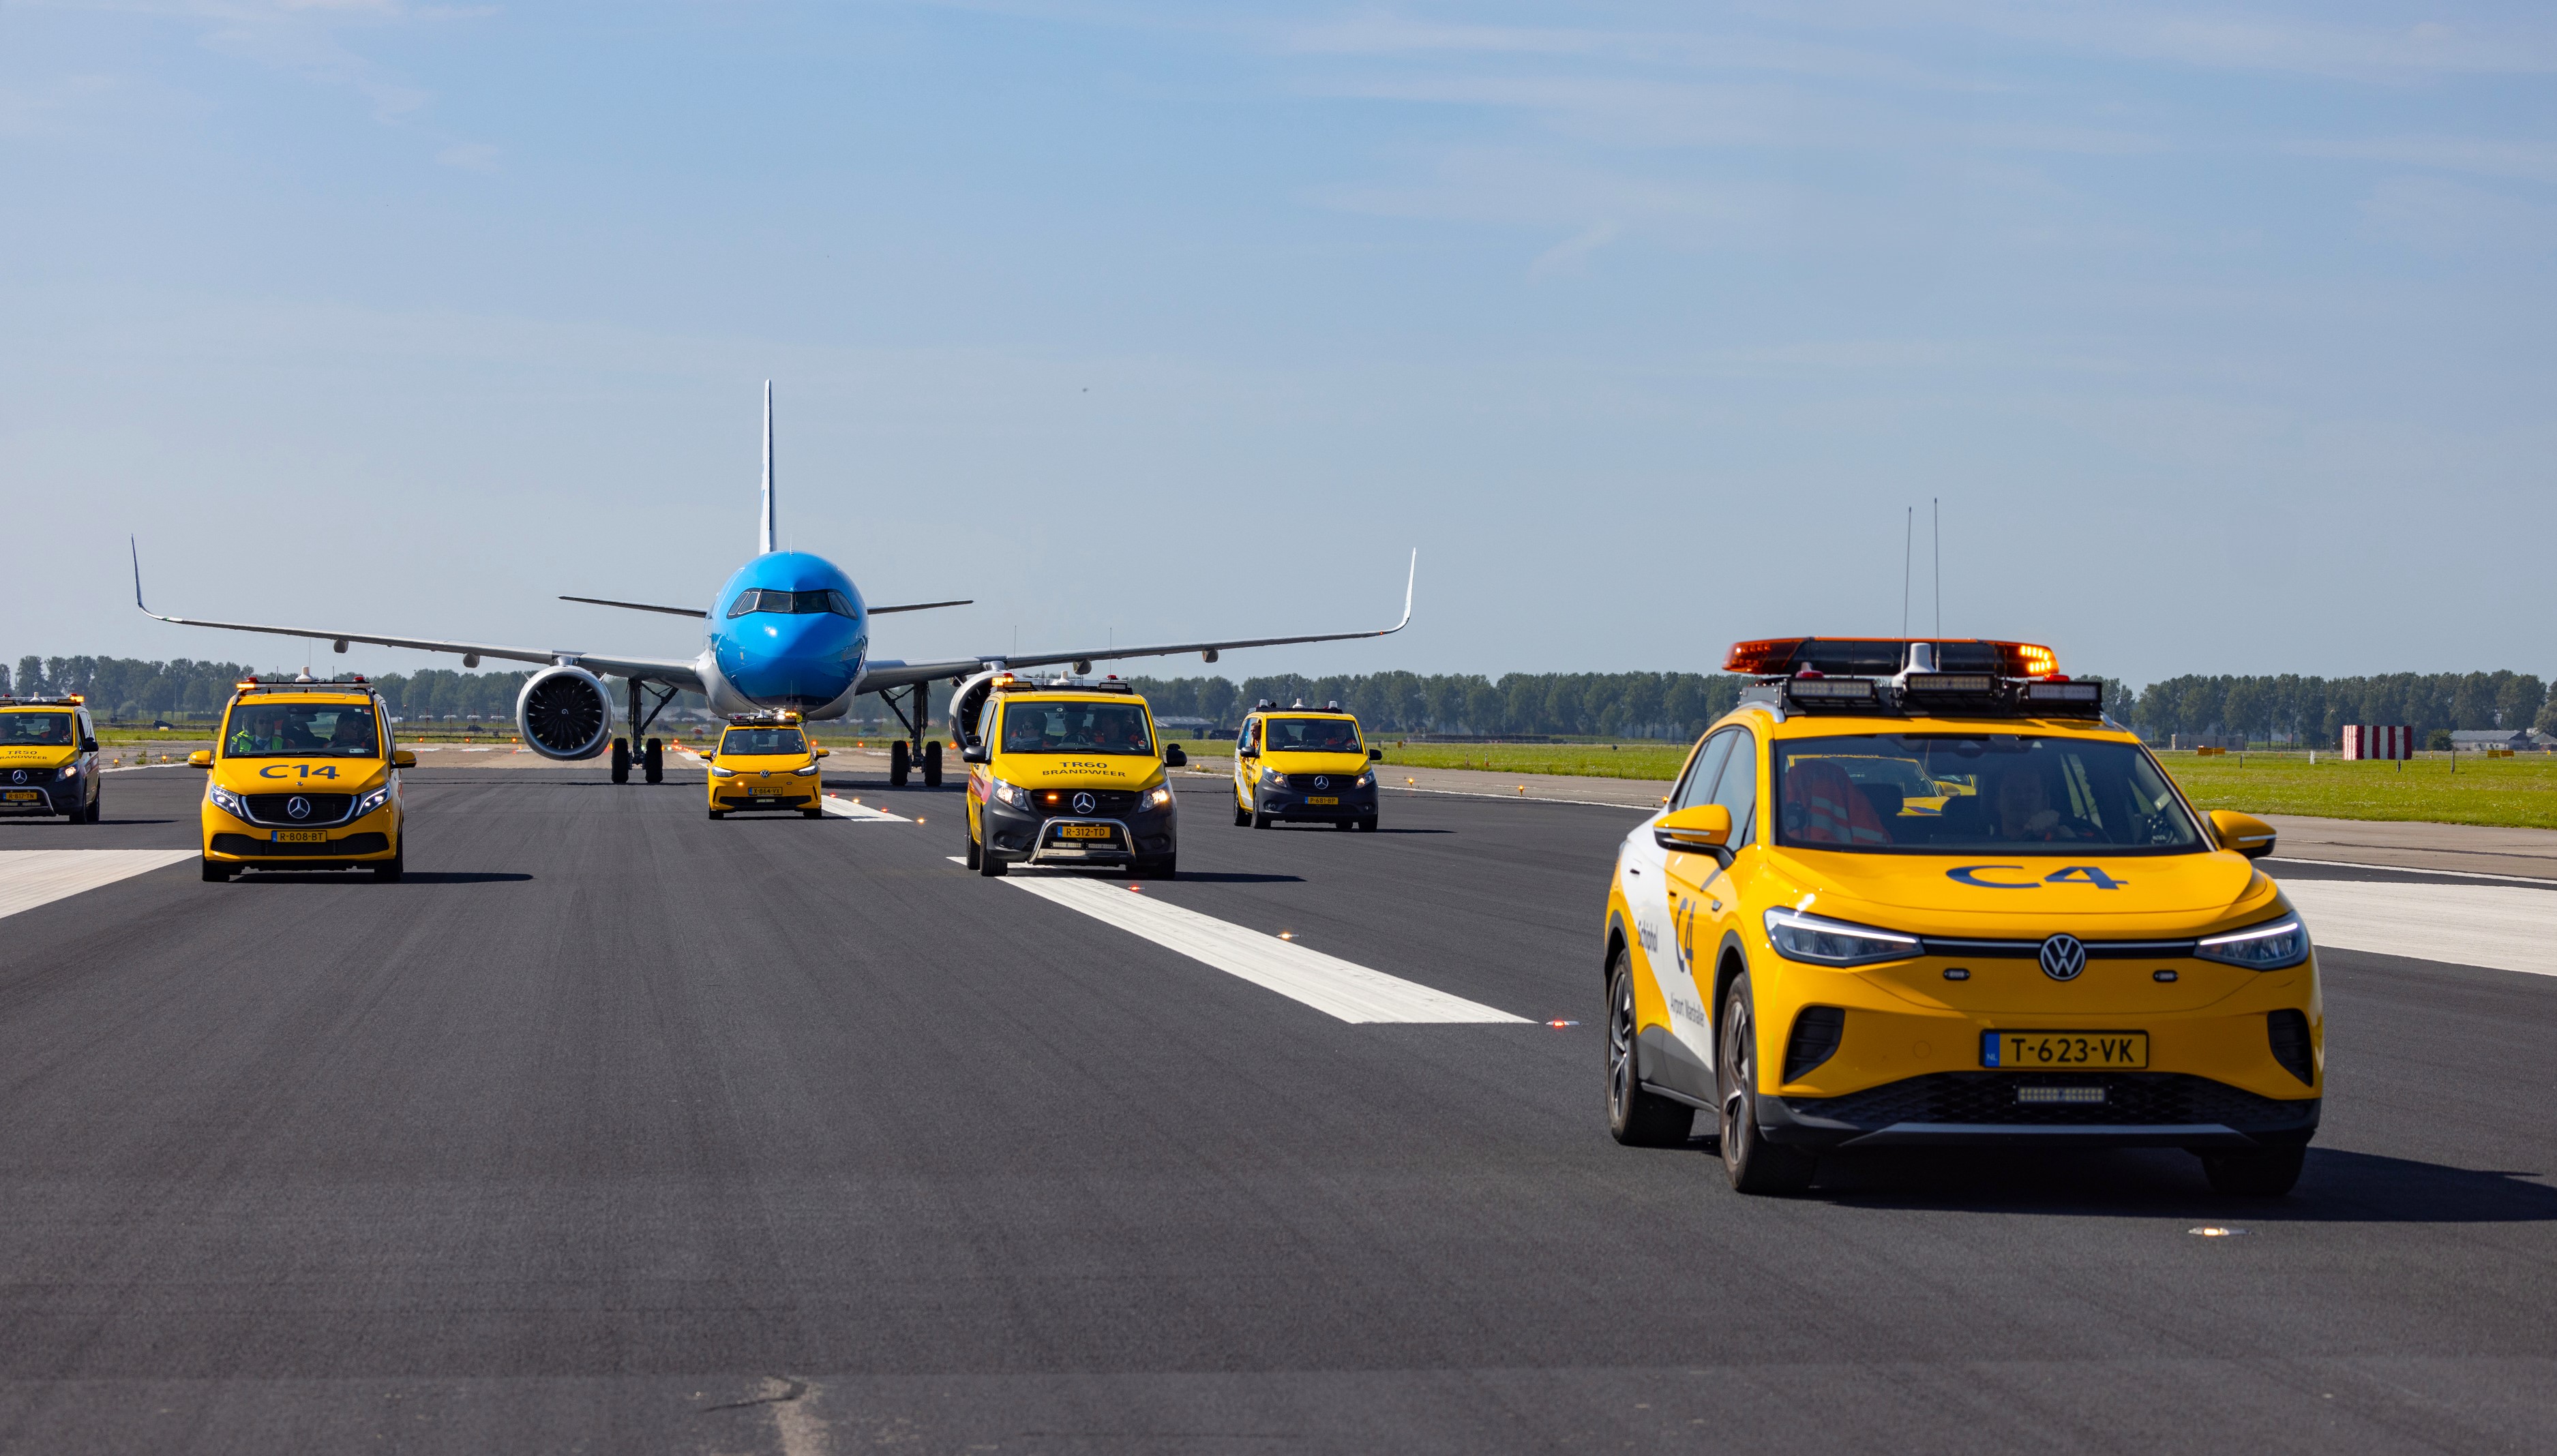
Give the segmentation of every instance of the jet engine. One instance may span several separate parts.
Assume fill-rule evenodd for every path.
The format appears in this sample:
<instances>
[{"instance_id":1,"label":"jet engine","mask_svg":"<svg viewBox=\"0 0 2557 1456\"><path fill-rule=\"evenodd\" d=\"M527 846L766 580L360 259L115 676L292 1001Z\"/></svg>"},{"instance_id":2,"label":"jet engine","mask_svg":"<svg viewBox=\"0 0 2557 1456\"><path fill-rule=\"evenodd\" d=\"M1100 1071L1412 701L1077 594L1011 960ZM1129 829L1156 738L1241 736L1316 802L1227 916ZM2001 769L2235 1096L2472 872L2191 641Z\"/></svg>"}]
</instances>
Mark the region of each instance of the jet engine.
<instances>
[{"instance_id":1,"label":"jet engine","mask_svg":"<svg viewBox=\"0 0 2557 1456\"><path fill-rule=\"evenodd\" d=\"M603 681L579 666L558 665L536 673L526 681L519 695L516 717L524 743L547 758L569 760L590 758L604 751L609 741L612 723L611 698Z\"/></svg>"},{"instance_id":2,"label":"jet engine","mask_svg":"<svg viewBox=\"0 0 2557 1456\"><path fill-rule=\"evenodd\" d=\"M950 701L950 723L955 735L963 746L978 742L980 722L995 679L1006 670L999 668L970 677L954 691Z\"/></svg>"}]
</instances>

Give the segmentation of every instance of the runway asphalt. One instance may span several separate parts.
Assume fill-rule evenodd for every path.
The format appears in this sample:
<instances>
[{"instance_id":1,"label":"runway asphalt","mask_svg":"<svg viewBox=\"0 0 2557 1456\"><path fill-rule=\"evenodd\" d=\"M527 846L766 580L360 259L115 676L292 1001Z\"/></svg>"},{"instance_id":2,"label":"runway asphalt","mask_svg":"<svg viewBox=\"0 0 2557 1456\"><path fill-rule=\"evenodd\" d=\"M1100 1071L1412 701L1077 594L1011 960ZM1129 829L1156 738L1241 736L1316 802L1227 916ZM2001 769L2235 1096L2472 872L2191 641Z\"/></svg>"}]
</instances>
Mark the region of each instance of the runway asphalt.
<instances>
[{"instance_id":1,"label":"runway asphalt","mask_svg":"<svg viewBox=\"0 0 2557 1456\"><path fill-rule=\"evenodd\" d=\"M1145 885L1146 904L1288 940L1327 959L1517 1021L1353 1021L1037 892L964 872L958 794L830 780L890 818L704 818L698 772L616 789L594 768L413 771L410 877L396 886L318 875L202 884L189 861L148 868L0 917L0 1441L6 1451L1206 1452L1572 1450L2475 1452L2557 1449L2557 977L2327 949L2331 1096L2300 1191L2278 1204L2218 1199L2182 1152L1870 1157L1792 1201L1732 1195L1707 1144L1637 1152L1604 1134L1596 929L1613 845L1637 818L1621 808L1390 795L1382 834L1231 829L1213 781L1183 779L1182 879ZM0 823L0 861L17 850L192 848L198 774L154 767L110 779L105 824ZM2327 867L2298 877L2405 885L2427 877Z\"/></svg>"}]
</instances>

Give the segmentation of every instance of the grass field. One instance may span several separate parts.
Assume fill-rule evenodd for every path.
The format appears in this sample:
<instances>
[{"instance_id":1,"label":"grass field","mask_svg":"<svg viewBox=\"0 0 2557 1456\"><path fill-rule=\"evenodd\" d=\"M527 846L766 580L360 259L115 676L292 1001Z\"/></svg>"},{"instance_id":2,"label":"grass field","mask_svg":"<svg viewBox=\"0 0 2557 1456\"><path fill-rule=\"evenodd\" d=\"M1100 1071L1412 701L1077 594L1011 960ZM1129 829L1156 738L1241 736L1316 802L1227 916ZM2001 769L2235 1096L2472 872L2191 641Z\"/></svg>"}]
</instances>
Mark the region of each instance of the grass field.
<instances>
[{"instance_id":1,"label":"grass field","mask_svg":"<svg viewBox=\"0 0 2557 1456\"><path fill-rule=\"evenodd\" d=\"M2190 753L2164 752L2159 756L2195 803L2202 808L2361 820L2410 821L2557 829L2557 754L2491 759L2462 754L2454 766L2450 754L2433 754L2403 763L2338 760L2322 752L2313 766L2305 755L2260 753L2199 759Z\"/></svg>"},{"instance_id":2,"label":"grass field","mask_svg":"<svg viewBox=\"0 0 2557 1456\"><path fill-rule=\"evenodd\" d=\"M1639 742L1619 744L1581 743L1492 745L1470 744L1418 744L1386 747L1385 763L1409 766L1655 780L1675 779L1691 745L1683 742Z\"/></svg>"}]
</instances>

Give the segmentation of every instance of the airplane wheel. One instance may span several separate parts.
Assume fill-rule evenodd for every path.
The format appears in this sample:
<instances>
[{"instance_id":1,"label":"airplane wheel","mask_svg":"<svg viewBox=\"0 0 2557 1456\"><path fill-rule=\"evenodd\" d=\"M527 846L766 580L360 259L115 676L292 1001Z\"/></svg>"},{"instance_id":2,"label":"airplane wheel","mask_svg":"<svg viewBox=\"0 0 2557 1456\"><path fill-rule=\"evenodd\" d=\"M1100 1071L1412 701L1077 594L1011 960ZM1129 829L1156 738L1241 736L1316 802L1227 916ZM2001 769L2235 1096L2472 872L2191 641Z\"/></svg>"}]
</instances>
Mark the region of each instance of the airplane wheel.
<instances>
[{"instance_id":1,"label":"airplane wheel","mask_svg":"<svg viewBox=\"0 0 2557 1456\"><path fill-rule=\"evenodd\" d=\"M912 766L909 745L904 739L892 741L890 751L889 778L891 786L902 787L907 784Z\"/></svg>"},{"instance_id":2,"label":"airplane wheel","mask_svg":"<svg viewBox=\"0 0 2557 1456\"><path fill-rule=\"evenodd\" d=\"M924 744L922 770L924 784L928 787L939 787L942 782L942 741L935 739Z\"/></svg>"},{"instance_id":3,"label":"airplane wheel","mask_svg":"<svg viewBox=\"0 0 2557 1456\"><path fill-rule=\"evenodd\" d=\"M627 739L615 736L612 740L610 754L610 781L616 784L625 784L628 780L631 762L631 754Z\"/></svg>"},{"instance_id":4,"label":"airplane wheel","mask_svg":"<svg viewBox=\"0 0 2557 1456\"><path fill-rule=\"evenodd\" d=\"M663 774L663 741L656 737L649 737L646 742L643 762L645 781L651 784L661 783Z\"/></svg>"}]
</instances>

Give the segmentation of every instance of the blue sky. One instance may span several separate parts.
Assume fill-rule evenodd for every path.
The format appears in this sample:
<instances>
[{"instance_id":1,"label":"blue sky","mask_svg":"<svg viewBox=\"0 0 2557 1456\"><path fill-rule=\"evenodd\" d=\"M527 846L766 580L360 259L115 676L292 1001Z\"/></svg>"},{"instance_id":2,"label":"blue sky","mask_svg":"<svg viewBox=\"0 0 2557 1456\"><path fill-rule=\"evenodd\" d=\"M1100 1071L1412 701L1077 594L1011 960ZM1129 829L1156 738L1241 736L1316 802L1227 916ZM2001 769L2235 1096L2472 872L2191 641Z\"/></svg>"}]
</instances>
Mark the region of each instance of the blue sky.
<instances>
[{"instance_id":1,"label":"blue sky","mask_svg":"<svg viewBox=\"0 0 2557 1456\"><path fill-rule=\"evenodd\" d=\"M683 623L553 601L556 594L702 600L752 547L760 382L776 381L785 541L841 560L875 601L973 595L979 606L881 621L878 650L898 657L1370 624L1392 618L1408 549L1421 550L1418 619L1389 642L1234 655L1221 671L1708 669L1739 636L1899 629L1904 508L1918 508L1917 627L1931 624L1928 502L1943 497L1945 629L2051 641L2082 672L2557 670L2549 642L2557 181L2557 24L2538 6L2003 4L1342 6L220 3L0 4L0 472L12 517L48 528L0 577L1 650L299 662L299 648L155 624L129 609L122 537L135 533L161 610L567 647L689 655ZM359 649L336 665L395 671L431 660Z\"/></svg>"}]
</instances>

